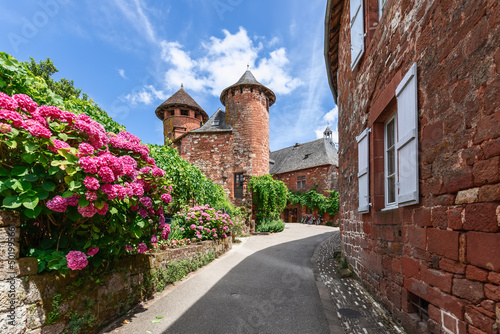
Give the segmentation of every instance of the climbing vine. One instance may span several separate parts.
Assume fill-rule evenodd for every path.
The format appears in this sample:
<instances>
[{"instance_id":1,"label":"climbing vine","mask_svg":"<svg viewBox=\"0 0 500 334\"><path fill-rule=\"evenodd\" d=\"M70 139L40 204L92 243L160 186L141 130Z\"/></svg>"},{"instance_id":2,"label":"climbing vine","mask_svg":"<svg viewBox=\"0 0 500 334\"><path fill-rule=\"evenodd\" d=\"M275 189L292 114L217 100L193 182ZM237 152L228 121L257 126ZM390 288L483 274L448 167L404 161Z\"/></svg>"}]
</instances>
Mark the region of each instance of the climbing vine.
<instances>
[{"instance_id":1,"label":"climbing vine","mask_svg":"<svg viewBox=\"0 0 500 334\"><path fill-rule=\"evenodd\" d=\"M253 199L256 206L256 215L257 223L259 223L265 218L277 219L287 204L287 188L284 182L278 180L274 180L271 175L264 175L256 177L252 176L249 183L249 188L254 194Z\"/></svg>"},{"instance_id":2,"label":"climbing vine","mask_svg":"<svg viewBox=\"0 0 500 334\"><path fill-rule=\"evenodd\" d=\"M318 210L320 215L327 213L331 216L333 216L338 212L339 208L339 193L336 191L329 191L329 196L327 197L319 193L314 189L312 189L307 192L303 193L297 192L295 193L289 190L288 191L288 201L292 204L299 204L308 208L312 210Z\"/></svg>"}]
</instances>

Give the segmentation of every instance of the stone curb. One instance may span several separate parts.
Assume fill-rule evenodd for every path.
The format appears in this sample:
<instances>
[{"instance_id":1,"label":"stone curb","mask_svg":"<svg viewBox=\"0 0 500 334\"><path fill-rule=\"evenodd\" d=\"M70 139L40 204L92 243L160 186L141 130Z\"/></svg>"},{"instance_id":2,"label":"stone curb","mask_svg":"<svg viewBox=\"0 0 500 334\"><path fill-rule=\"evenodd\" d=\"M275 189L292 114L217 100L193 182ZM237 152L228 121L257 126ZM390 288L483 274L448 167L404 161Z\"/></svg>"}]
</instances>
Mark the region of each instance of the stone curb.
<instances>
[{"instance_id":1,"label":"stone curb","mask_svg":"<svg viewBox=\"0 0 500 334\"><path fill-rule=\"evenodd\" d=\"M331 334L339 334L346 333L344 329L341 325L340 321L335 315L336 309L332 303L328 289L322 280L320 276L320 272L317 264L320 250L323 244L329 241L329 238L318 244L311 259L311 265L316 285L323 308L325 315L329 328Z\"/></svg>"}]
</instances>

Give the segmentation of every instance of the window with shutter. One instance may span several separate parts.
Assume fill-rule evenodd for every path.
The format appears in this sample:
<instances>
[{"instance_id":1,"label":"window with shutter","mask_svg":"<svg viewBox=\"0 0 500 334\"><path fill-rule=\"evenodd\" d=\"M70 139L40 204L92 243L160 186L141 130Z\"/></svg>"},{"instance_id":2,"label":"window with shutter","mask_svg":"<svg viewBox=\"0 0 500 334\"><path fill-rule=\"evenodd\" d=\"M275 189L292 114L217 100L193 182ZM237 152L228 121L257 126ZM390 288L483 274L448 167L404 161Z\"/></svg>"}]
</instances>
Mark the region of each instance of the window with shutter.
<instances>
[{"instance_id":1,"label":"window with shutter","mask_svg":"<svg viewBox=\"0 0 500 334\"><path fill-rule=\"evenodd\" d=\"M358 172L359 200L358 213L368 213L370 205L369 196L369 133L371 129L367 128L356 138L358 143Z\"/></svg>"},{"instance_id":2,"label":"window with shutter","mask_svg":"<svg viewBox=\"0 0 500 334\"><path fill-rule=\"evenodd\" d=\"M418 157L418 121L417 74L416 63L414 63L409 71L398 86L396 90L396 94L398 109L398 116L397 120L398 128L398 140L396 145L396 149L398 154L398 179L399 191L397 201L400 207L419 203Z\"/></svg>"},{"instance_id":3,"label":"window with shutter","mask_svg":"<svg viewBox=\"0 0 500 334\"><path fill-rule=\"evenodd\" d=\"M354 69L361 57L364 51L364 33L363 0L350 0L350 18L351 40L351 69Z\"/></svg>"}]
</instances>

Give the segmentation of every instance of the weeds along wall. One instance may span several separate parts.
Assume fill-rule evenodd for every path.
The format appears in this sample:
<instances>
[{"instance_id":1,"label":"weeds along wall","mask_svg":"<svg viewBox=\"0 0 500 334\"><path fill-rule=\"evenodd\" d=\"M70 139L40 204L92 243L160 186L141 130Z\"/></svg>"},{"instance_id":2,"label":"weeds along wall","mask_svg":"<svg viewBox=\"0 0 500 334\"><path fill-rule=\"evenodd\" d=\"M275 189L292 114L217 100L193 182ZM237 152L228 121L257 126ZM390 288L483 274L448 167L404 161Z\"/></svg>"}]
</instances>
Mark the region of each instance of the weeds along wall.
<instances>
[{"instance_id":1,"label":"weeds along wall","mask_svg":"<svg viewBox=\"0 0 500 334\"><path fill-rule=\"evenodd\" d=\"M91 272L84 270L66 275L62 275L54 271L37 275L37 260L33 258L19 258L19 231L20 221L17 213L10 211L0 211L0 332L13 334L29 332L34 333L61 333L65 331L72 333L91 333L113 318L124 314L135 305L161 291L169 284L179 280L188 273L206 264L232 248L230 238L213 241L204 241L182 248L170 249L150 254L139 254L121 259L108 267L105 271Z\"/></svg>"}]
</instances>

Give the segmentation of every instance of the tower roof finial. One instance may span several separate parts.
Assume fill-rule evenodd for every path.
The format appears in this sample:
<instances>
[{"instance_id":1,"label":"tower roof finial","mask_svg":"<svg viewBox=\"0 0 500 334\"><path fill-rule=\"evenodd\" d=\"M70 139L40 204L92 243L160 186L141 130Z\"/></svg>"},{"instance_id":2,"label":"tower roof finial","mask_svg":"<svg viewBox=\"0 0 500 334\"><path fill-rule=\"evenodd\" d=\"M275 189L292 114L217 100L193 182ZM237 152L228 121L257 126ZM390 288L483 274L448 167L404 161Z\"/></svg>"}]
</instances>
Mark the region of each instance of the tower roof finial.
<instances>
[{"instance_id":1,"label":"tower roof finial","mask_svg":"<svg viewBox=\"0 0 500 334\"><path fill-rule=\"evenodd\" d=\"M183 83L181 83L181 88L183 88Z\"/></svg>"},{"instance_id":2,"label":"tower roof finial","mask_svg":"<svg viewBox=\"0 0 500 334\"><path fill-rule=\"evenodd\" d=\"M249 70L249 64L247 64L247 70Z\"/></svg>"}]
</instances>

